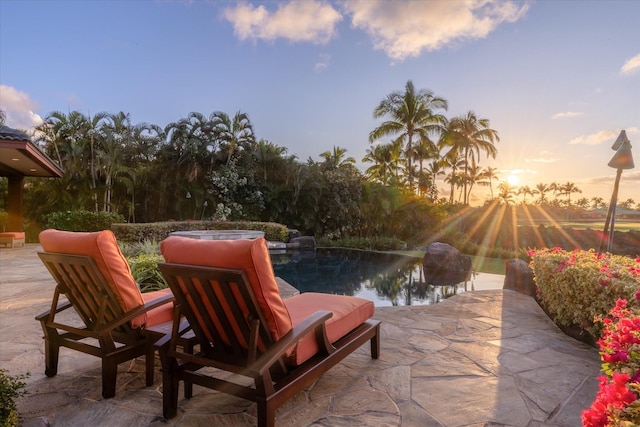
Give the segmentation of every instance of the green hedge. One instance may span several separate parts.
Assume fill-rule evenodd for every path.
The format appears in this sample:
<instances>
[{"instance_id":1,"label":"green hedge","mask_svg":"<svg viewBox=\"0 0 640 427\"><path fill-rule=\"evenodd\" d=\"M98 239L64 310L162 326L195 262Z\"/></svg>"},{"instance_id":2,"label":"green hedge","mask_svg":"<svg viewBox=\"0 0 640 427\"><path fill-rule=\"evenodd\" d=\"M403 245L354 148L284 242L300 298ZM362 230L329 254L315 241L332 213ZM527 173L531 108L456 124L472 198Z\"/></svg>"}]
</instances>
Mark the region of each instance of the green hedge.
<instances>
[{"instance_id":1,"label":"green hedge","mask_svg":"<svg viewBox=\"0 0 640 427\"><path fill-rule=\"evenodd\" d=\"M640 305L635 296L640 289L640 259L608 254L599 255L593 251L574 250L570 252L557 248L530 251L531 263L539 296L540 304L555 322L562 327L580 327L597 340L600 336L602 324L593 320L604 317L615 306L618 299L624 299L636 306Z\"/></svg>"},{"instance_id":2,"label":"green hedge","mask_svg":"<svg viewBox=\"0 0 640 427\"><path fill-rule=\"evenodd\" d=\"M43 216L43 224L45 228L52 228L60 230L88 232L99 231L111 228L113 224L123 222L124 218L121 214L108 212L74 211L66 211L62 212L58 211Z\"/></svg>"},{"instance_id":3,"label":"green hedge","mask_svg":"<svg viewBox=\"0 0 640 427\"><path fill-rule=\"evenodd\" d=\"M120 241L129 243L142 242L146 240L153 241L161 241L168 237L171 232L178 231L209 230L252 230L265 232L265 238L270 241L274 241L287 242L289 238L289 231L287 227L281 224L261 222L235 221L187 221L181 222L174 221L166 222L130 224L122 223L112 225L111 228L119 242Z\"/></svg>"}]
</instances>

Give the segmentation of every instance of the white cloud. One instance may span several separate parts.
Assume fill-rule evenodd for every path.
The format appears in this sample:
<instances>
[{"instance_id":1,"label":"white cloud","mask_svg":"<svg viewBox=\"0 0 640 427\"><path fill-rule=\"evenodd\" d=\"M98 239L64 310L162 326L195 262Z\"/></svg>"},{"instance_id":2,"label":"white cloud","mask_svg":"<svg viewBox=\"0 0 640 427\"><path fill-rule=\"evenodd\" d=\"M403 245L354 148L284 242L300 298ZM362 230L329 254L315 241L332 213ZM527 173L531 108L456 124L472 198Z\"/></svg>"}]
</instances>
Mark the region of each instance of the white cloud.
<instances>
[{"instance_id":1,"label":"white cloud","mask_svg":"<svg viewBox=\"0 0 640 427\"><path fill-rule=\"evenodd\" d=\"M239 4L234 7L225 8L223 14L225 19L232 23L234 28L234 34L241 40L251 39L256 40L260 39L270 41L280 38L288 39L293 42L310 42L318 44L325 44L333 37L337 23L342 20L342 16L331 5L318 1L293 1L286 3L279 3L276 12L271 12L263 5L256 7L250 4Z\"/></svg>"},{"instance_id":2,"label":"white cloud","mask_svg":"<svg viewBox=\"0 0 640 427\"><path fill-rule=\"evenodd\" d=\"M569 145L570 144L597 145L603 143L609 143L613 144L617 138L620 133L620 130L604 130L590 135L584 135L574 138L569 141ZM626 134L635 134L639 133L638 127L632 126L626 129Z\"/></svg>"},{"instance_id":3,"label":"white cloud","mask_svg":"<svg viewBox=\"0 0 640 427\"><path fill-rule=\"evenodd\" d=\"M324 70L329 67L331 56L328 54L321 54L319 57L318 62L314 65L315 70L319 72Z\"/></svg>"},{"instance_id":4,"label":"white cloud","mask_svg":"<svg viewBox=\"0 0 640 427\"><path fill-rule=\"evenodd\" d=\"M634 182L640 182L640 171L624 171L621 177L623 183ZM588 182L590 184L611 184L615 179L615 172L613 174L591 178Z\"/></svg>"},{"instance_id":5,"label":"white cloud","mask_svg":"<svg viewBox=\"0 0 640 427\"><path fill-rule=\"evenodd\" d=\"M613 143L617 137L620 131L610 130L604 130L602 131L588 135L582 135L572 139L569 142L569 144L595 145L607 142Z\"/></svg>"},{"instance_id":6,"label":"white cloud","mask_svg":"<svg viewBox=\"0 0 640 427\"><path fill-rule=\"evenodd\" d=\"M22 130L29 130L43 122L42 118L34 112L38 107L37 103L30 99L29 95L10 86L0 84L0 108L5 112L6 118L5 124L10 127Z\"/></svg>"},{"instance_id":7,"label":"white cloud","mask_svg":"<svg viewBox=\"0 0 640 427\"><path fill-rule=\"evenodd\" d=\"M573 118L578 117L583 115L585 113L579 112L560 112L552 116L552 119L569 118Z\"/></svg>"},{"instance_id":8,"label":"white cloud","mask_svg":"<svg viewBox=\"0 0 640 427\"><path fill-rule=\"evenodd\" d=\"M525 159L525 162L544 163L554 163L560 160L559 158L555 156L552 152L546 150L542 150L538 155L538 157Z\"/></svg>"},{"instance_id":9,"label":"white cloud","mask_svg":"<svg viewBox=\"0 0 640 427\"><path fill-rule=\"evenodd\" d=\"M401 61L409 57L417 57L423 50L434 51L464 40L484 38L503 22L515 22L525 14L529 7L528 2L520 2L499 0L429 1L388 1L384 0L356 1L346 0L343 4L344 12L352 16L352 25L365 31L373 40L374 48L385 52L390 58Z\"/></svg>"},{"instance_id":10,"label":"white cloud","mask_svg":"<svg viewBox=\"0 0 640 427\"><path fill-rule=\"evenodd\" d=\"M640 70L640 54L637 54L637 55L627 60L623 66L622 67L620 73L623 75L629 75Z\"/></svg>"}]
</instances>

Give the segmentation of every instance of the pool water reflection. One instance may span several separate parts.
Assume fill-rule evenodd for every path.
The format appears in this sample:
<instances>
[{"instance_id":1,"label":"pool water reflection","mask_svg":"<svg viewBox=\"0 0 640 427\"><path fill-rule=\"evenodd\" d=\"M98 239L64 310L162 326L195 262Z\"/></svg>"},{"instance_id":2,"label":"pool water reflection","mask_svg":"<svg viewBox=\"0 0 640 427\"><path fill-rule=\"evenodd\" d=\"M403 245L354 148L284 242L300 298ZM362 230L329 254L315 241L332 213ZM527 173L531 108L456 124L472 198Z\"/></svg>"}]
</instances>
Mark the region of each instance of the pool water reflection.
<instances>
[{"instance_id":1,"label":"pool water reflection","mask_svg":"<svg viewBox=\"0 0 640 427\"><path fill-rule=\"evenodd\" d=\"M504 276L490 273L473 273L470 279L453 285L436 285L432 283L426 283L422 269L422 259L403 255L343 249L319 249L314 252L302 252L278 254L271 254L275 275L280 277L302 292L317 292L357 296L374 301L376 306L392 306L433 304L456 294L467 291L491 289L502 289Z\"/></svg>"}]
</instances>

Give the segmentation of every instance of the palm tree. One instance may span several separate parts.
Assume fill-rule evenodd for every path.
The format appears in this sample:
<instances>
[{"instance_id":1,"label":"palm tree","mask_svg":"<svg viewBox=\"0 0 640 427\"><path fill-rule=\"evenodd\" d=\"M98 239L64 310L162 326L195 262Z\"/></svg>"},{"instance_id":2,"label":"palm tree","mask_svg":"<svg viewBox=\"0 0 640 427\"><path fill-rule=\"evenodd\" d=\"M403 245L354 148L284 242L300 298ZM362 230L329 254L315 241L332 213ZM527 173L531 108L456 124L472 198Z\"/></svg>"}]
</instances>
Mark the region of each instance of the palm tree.
<instances>
[{"instance_id":1,"label":"palm tree","mask_svg":"<svg viewBox=\"0 0 640 427\"><path fill-rule=\"evenodd\" d=\"M458 174L458 170L465 167L466 162L461 158L457 152L453 151L449 151L442 159L443 165L451 169L450 173L445 179L445 183L450 183L450 192L449 203L453 205L454 199L454 188L462 185L463 177L462 175Z\"/></svg>"},{"instance_id":2,"label":"palm tree","mask_svg":"<svg viewBox=\"0 0 640 427\"><path fill-rule=\"evenodd\" d=\"M87 127L87 132L89 137L90 153L90 170L92 185L92 197L94 205L94 211L98 212L97 185L97 176L95 164L96 154L95 155L96 147L96 138L97 136L100 140L103 136L101 127L105 124L109 115L104 111L93 116L93 118L89 116L86 121Z\"/></svg>"},{"instance_id":3,"label":"palm tree","mask_svg":"<svg viewBox=\"0 0 640 427\"><path fill-rule=\"evenodd\" d=\"M414 145L414 151L412 155L413 158L414 154L417 159L418 167L418 190L420 195L421 184L428 182L428 177L424 177L424 161L428 159L436 159L440 156L436 144L427 137L421 139L418 144Z\"/></svg>"},{"instance_id":4,"label":"palm tree","mask_svg":"<svg viewBox=\"0 0 640 427\"><path fill-rule=\"evenodd\" d=\"M484 181L479 181L478 183L482 185L487 185L489 185L490 189L491 199L492 201L494 199L492 182L495 178L497 181L498 175L498 170L499 169L488 166L488 167L484 168L481 174L482 174L482 178L483 178L487 179L486 184L485 183Z\"/></svg>"},{"instance_id":5,"label":"palm tree","mask_svg":"<svg viewBox=\"0 0 640 427\"><path fill-rule=\"evenodd\" d=\"M468 184L468 188L465 194L465 199L469 202L471 192L473 187L476 183L482 179L482 174L481 170L479 166L475 164L471 166L466 168L467 172L464 176L464 180L465 188L466 188Z\"/></svg>"},{"instance_id":6,"label":"palm tree","mask_svg":"<svg viewBox=\"0 0 640 427\"><path fill-rule=\"evenodd\" d=\"M436 202L438 195L438 190L436 182L438 176L445 176L445 171L443 170L444 164L442 161L438 161L434 160L427 167L427 171L429 178L430 183L429 184L428 195L431 202Z\"/></svg>"},{"instance_id":7,"label":"palm tree","mask_svg":"<svg viewBox=\"0 0 640 427\"><path fill-rule=\"evenodd\" d=\"M399 174L401 158L401 141L397 141L396 143L380 144L368 149L365 156L361 161L375 163L365 171L365 176L372 181L377 181L385 185L389 185L393 181L399 182Z\"/></svg>"},{"instance_id":8,"label":"palm tree","mask_svg":"<svg viewBox=\"0 0 640 427\"><path fill-rule=\"evenodd\" d=\"M627 209L633 209L633 207L635 204L635 200L632 198L628 198L628 199L620 203L619 204L620 207Z\"/></svg>"},{"instance_id":9,"label":"palm tree","mask_svg":"<svg viewBox=\"0 0 640 427\"><path fill-rule=\"evenodd\" d=\"M220 142L220 148L226 151L226 163L229 164L232 156L236 150L244 148L249 150L255 143L255 137L252 124L251 123L248 114L238 111L231 119L225 112L217 112L213 113L212 125L215 133Z\"/></svg>"},{"instance_id":10,"label":"palm tree","mask_svg":"<svg viewBox=\"0 0 640 427\"><path fill-rule=\"evenodd\" d=\"M576 183L568 182L558 187L558 192L567 196L567 202L566 200L567 207L571 207L571 194L574 193L582 193L582 189L581 191L575 184Z\"/></svg>"},{"instance_id":11,"label":"palm tree","mask_svg":"<svg viewBox=\"0 0 640 427\"><path fill-rule=\"evenodd\" d=\"M488 119L478 118L473 111L469 111L466 115L456 117L450 120L445 132L443 134L442 144L451 147L449 152L456 152L460 153L465 161L465 175L467 175L469 166L475 165L480 156L481 151L492 158L496 158L497 150L494 143L500 140L497 131L489 127L490 123ZM463 203L468 205L467 185L465 181L464 186L465 199Z\"/></svg>"},{"instance_id":12,"label":"palm tree","mask_svg":"<svg viewBox=\"0 0 640 427\"><path fill-rule=\"evenodd\" d=\"M590 203L589 204L589 199L585 197L581 197L583 198L578 199L575 204L578 207L583 210L586 210L588 207Z\"/></svg>"},{"instance_id":13,"label":"palm tree","mask_svg":"<svg viewBox=\"0 0 640 427\"><path fill-rule=\"evenodd\" d=\"M529 186L525 185L526 186L521 186L517 191L518 195L522 194L523 196L523 204L526 204L526 199L527 195L531 195L532 197L535 193L535 190L531 189Z\"/></svg>"},{"instance_id":14,"label":"palm tree","mask_svg":"<svg viewBox=\"0 0 640 427\"><path fill-rule=\"evenodd\" d=\"M274 165L276 161L282 159L287 152L287 148L278 146L270 142L263 139L260 139L254 148L253 155L263 170L263 180L266 185L268 178L267 173L270 165Z\"/></svg>"},{"instance_id":15,"label":"palm tree","mask_svg":"<svg viewBox=\"0 0 640 427\"><path fill-rule=\"evenodd\" d=\"M603 198L601 197L592 197L591 200L593 209L597 209L600 207L605 207L605 202Z\"/></svg>"},{"instance_id":16,"label":"palm tree","mask_svg":"<svg viewBox=\"0 0 640 427\"><path fill-rule=\"evenodd\" d=\"M369 134L369 142L373 143L382 137L396 135L398 139L406 143L407 162L409 185L413 189L413 141L432 141L428 138L430 133L439 133L447 121L445 116L435 112L439 110L447 110L448 104L444 98L437 97L429 90L416 91L411 80L406 83L404 92L393 92L380 102L374 111L374 119L389 116L390 120L384 122ZM434 147L434 152L438 151Z\"/></svg>"},{"instance_id":17,"label":"palm tree","mask_svg":"<svg viewBox=\"0 0 640 427\"><path fill-rule=\"evenodd\" d=\"M534 194L539 194L540 198L539 196L538 202L540 205L544 204L546 201L546 193L552 191L549 185L543 183L540 183L536 184L534 191L533 189Z\"/></svg>"},{"instance_id":18,"label":"palm tree","mask_svg":"<svg viewBox=\"0 0 640 427\"><path fill-rule=\"evenodd\" d=\"M507 205L514 203L514 196L517 190L513 186L506 182L503 182L498 185L499 194L498 195L498 199L502 200Z\"/></svg>"},{"instance_id":19,"label":"palm tree","mask_svg":"<svg viewBox=\"0 0 640 427\"><path fill-rule=\"evenodd\" d=\"M351 157L345 157L347 150L339 147L333 146L333 151L326 151L320 154L321 157L325 159L325 163L329 168L333 169L342 168L348 165L352 165L356 163L355 158Z\"/></svg>"}]
</instances>

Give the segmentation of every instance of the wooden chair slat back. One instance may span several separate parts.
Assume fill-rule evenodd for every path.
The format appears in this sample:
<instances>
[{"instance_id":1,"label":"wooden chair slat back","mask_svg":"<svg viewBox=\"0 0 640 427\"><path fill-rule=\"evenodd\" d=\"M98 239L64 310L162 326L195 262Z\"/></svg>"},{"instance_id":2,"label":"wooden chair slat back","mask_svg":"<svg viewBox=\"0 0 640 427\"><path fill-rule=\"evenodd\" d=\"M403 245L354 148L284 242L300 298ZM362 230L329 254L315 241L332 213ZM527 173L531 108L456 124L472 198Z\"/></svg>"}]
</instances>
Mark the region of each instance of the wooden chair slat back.
<instances>
[{"instance_id":1,"label":"wooden chair slat back","mask_svg":"<svg viewBox=\"0 0 640 427\"><path fill-rule=\"evenodd\" d=\"M243 367L249 362L247 355L264 352L273 342L272 336L266 327L265 319L245 274L242 270L236 270L166 263L160 263L159 267L174 295L182 313L188 320L202 348L219 355L226 361ZM257 343L251 343L252 331L256 324L257 319L258 335Z\"/></svg>"},{"instance_id":2,"label":"wooden chair slat back","mask_svg":"<svg viewBox=\"0 0 640 427\"><path fill-rule=\"evenodd\" d=\"M88 256L41 252L39 256L55 280L61 293L65 294L88 329L91 330L104 324L123 317L124 311L92 258Z\"/></svg>"}]
</instances>

